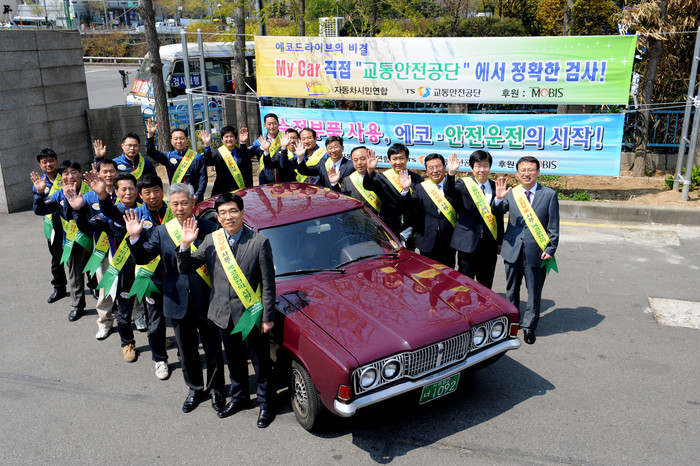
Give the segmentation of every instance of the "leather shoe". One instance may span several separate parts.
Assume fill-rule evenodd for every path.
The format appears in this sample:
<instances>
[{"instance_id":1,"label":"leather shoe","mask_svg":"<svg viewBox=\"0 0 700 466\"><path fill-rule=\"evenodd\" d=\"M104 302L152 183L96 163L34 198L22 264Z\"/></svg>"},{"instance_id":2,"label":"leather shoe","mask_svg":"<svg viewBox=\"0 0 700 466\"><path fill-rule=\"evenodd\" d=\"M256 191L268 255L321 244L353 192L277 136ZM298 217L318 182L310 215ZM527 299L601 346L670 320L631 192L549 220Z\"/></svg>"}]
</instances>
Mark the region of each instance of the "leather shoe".
<instances>
[{"instance_id":1,"label":"leather shoe","mask_svg":"<svg viewBox=\"0 0 700 466\"><path fill-rule=\"evenodd\" d=\"M71 322L78 320L83 314L83 310L81 309L72 309L69 314L68 319Z\"/></svg>"},{"instance_id":2,"label":"leather shoe","mask_svg":"<svg viewBox=\"0 0 700 466\"><path fill-rule=\"evenodd\" d=\"M65 288L55 288L54 291L50 296L47 301L49 303L53 303L67 296Z\"/></svg>"},{"instance_id":3,"label":"leather shoe","mask_svg":"<svg viewBox=\"0 0 700 466\"><path fill-rule=\"evenodd\" d=\"M192 411L197 407L201 400L202 396L202 391L191 391L186 398L182 408L183 413L188 413Z\"/></svg>"},{"instance_id":4,"label":"leather shoe","mask_svg":"<svg viewBox=\"0 0 700 466\"><path fill-rule=\"evenodd\" d=\"M535 334L533 330L525 329L524 330L524 339L525 343L530 344L534 344L536 340L536 338Z\"/></svg>"},{"instance_id":5,"label":"leather shoe","mask_svg":"<svg viewBox=\"0 0 700 466\"><path fill-rule=\"evenodd\" d=\"M272 423L276 416L274 412L268 409L262 409L261 407L257 422L257 428L266 428Z\"/></svg>"},{"instance_id":6,"label":"leather shoe","mask_svg":"<svg viewBox=\"0 0 700 466\"><path fill-rule=\"evenodd\" d=\"M231 400L227 403L223 409L217 412L217 416L222 419L231 416L248 407L250 403L243 401L244 402Z\"/></svg>"},{"instance_id":7,"label":"leather shoe","mask_svg":"<svg viewBox=\"0 0 700 466\"><path fill-rule=\"evenodd\" d=\"M222 394L218 389L211 389L209 393L211 398L212 406L213 409L218 412L222 411L226 407L226 402L225 398Z\"/></svg>"},{"instance_id":8,"label":"leather shoe","mask_svg":"<svg viewBox=\"0 0 700 466\"><path fill-rule=\"evenodd\" d=\"M99 298L99 290L97 289L90 289L92 295L97 301Z\"/></svg>"}]
</instances>

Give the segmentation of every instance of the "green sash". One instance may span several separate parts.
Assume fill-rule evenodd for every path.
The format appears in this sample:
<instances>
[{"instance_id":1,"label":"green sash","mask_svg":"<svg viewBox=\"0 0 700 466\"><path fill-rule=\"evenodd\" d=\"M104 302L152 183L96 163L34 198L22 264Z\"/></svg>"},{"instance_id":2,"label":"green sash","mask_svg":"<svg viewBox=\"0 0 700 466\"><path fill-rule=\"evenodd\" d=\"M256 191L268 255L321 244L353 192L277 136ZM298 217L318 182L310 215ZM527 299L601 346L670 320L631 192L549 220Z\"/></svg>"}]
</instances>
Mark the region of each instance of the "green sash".
<instances>
[{"instance_id":1,"label":"green sash","mask_svg":"<svg viewBox=\"0 0 700 466\"><path fill-rule=\"evenodd\" d=\"M110 245L109 242L109 238L105 232L102 232L95 244L94 249L85 267L82 272L85 273L89 273L92 278L95 274L97 269L109 250Z\"/></svg>"},{"instance_id":2,"label":"green sash","mask_svg":"<svg viewBox=\"0 0 700 466\"><path fill-rule=\"evenodd\" d=\"M467 189L478 210L494 239L497 239L497 224L496 219L491 210L490 206L486 201L484 193L472 177L467 177L462 179Z\"/></svg>"},{"instance_id":3,"label":"green sash","mask_svg":"<svg viewBox=\"0 0 700 466\"><path fill-rule=\"evenodd\" d=\"M54 229L52 219L53 221L53 214L49 214L44 216L44 232L45 236L48 240L52 240L52 233ZM62 189L63 185L61 175L57 173L55 179L49 192L47 196L50 196L59 190Z\"/></svg>"},{"instance_id":4,"label":"green sash","mask_svg":"<svg viewBox=\"0 0 700 466\"><path fill-rule=\"evenodd\" d=\"M179 249L181 242L182 228L177 218L175 218L165 223L166 229L171 239ZM211 281L209 272L205 264L200 267L196 271L209 287L211 288ZM197 249L193 242L190 246L191 252L195 252Z\"/></svg>"},{"instance_id":5,"label":"green sash","mask_svg":"<svg viewBox=\"0 0 700 466\"><path fill-rule=\"evenodd\" d=\"M129 297L136 295L139 301L142 301L144 296L149 298L153 292L160 293L160 291L155 285L152 280L153 275L161 259L159 255L146 265L137 265L135 271L135 279L128 295ZM168 205L166 212L162 221L162 223L166 223L173 219L174 215Z\"/></svg>"},{"instance_id":6,"label":"green sash","mask_svg":"<svg viewBox=\"0 0 700 466\"><path fill-rule=\"evenodd\" d=\"M245 308L244 312L232 331L231 334L240 332L243 340L245 340L254 326L260 328L262 317L263 306L261 300L260 286L255 293L248 280L243 273L233 254L226 238L224 230L221 229L214 232L212 236L217 256L231 285Z\"/></svg>"},{"instance_id":7,"label":"green sash","mask_svg":"<svg viewBox=\"0 0 700 466\"><path fill-rule=\"evenodd\" d=\"M180 183L184 177L184 176L197 155L192 149L188 149L184 156L182 158L172 178L171 183Z\"/></svg>"},{"instance_id":8,"label":"green sash","mask_svg":"<svg viewBox=\"0 0 700 466\"><path fill-rule=\"evenodd\" d=\"M225 146L221 146L218 150L226 164L230 172L237 184L240 190L241 189L245 188L245 183L241 172L233 156L229 150Z\"/></svg>"},{"instance_id":9,"label":"green sash","mask_svg":"<svg viewBox=\"0 0 700 466\"><path fill-rule=\"evenodd\" d=\"M516 204L528 228L541 250L544 252L550 241L548 236L540 221L530 203L527 199L522 185L517 185L512 191ZM541 267L545 267L547 275L551 269L558 273L558 267L555 258L552 256L551 258L543 261Z\"/></svg>"},{"instance_id":10,"label":"green sash","mask_svg":"<svg viewBox=\"0 0 700 466\"><path fill-rule=\"evenodd\" d=\"M112 287L115 280L123 268L131 253L127 243L129 237L125 236L116 251L109 265L102 278L95 289L105 289L105 293L108 294Z\"/></svg>"},{"instance_id":11,"label":"green sash","mask_svg":"<svg viewBox=\"0 0 700 466\"><path fill-rule=\"evenodd\" d=\"M436 184L431 180L425 180L421 184L428 195L433 202L443 214L449 220L453 227L456 226L456 219L457 221L456 213L453 207L438 188Z\"/></svg>"},{"instance_id":12,"label":"green sash","mask_svg":"<svg viewBox=\"0 0 700 466\"><path fill-rule=\"evenodd\" d=\"M66 235L66 239L63 248L63 253L59 263L64 264L70 256L74 244L77 243L88 251L92 249L93 242L89 235L87 235L79 230L75 221L73 220L66 220L61 217L62 226ZM90 191L90 187L84 182L82 182L79 194L82 195Z\"/></svg>"},{"instance_id":13,"label":"green sash","mask_svg":"<svg viewBox=\"0 0 700 466\"><path fill-rule=\"evenodd\" d=\"M368 190L363 187L363 181L361 175L355 170L349 177L354 186L372 208L377 212L379 212L381 208L381 201L376 194L372 191Z\"/></svg>"}]
</instances>

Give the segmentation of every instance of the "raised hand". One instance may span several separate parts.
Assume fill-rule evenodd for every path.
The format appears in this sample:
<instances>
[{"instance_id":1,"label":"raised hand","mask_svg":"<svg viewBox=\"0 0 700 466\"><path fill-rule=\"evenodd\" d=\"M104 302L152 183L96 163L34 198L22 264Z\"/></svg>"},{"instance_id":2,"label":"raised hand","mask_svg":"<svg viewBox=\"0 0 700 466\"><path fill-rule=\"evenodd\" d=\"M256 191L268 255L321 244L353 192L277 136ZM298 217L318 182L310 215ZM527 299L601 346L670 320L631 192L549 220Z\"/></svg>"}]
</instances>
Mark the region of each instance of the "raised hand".
<instances>
[{"instance_id":1,"label":"raised hand","mask_svg":"<svg viewBox=\"0 0 700 466\"><path fill-rule=\"evenodd\" d=\"M280 145L281 149L286 149L289 144L290 144L290 140L289 135L285 133L285 134L281 136L280 141Z\"/></svg>"},{"instance_id":2,"label":"raised hand","mask_svg":"<svg viewBox=\"0 0 700 466\"><path fill-rule=\"evenodd\" d=\"M412 185L412 181L408 173L408 170L404 170L399 172L399 181L403 191L410 189Z\"/></svg>"},{"instance_id":3,"label":"raised hand","mask_svg":"<svg viewBox=\"0 0 700 466\"><path fill-rule=\"evenodd\" d=\"M304 159L304 157L306 153L306 149L301 145L294 152L297 157L297 160L300 164Z\"/></svg>"},{"instance_id":4,"label":"raised hand","mask_svg":"<svg viewBox=\"0 0 700 466\"><path fill-rule=\"evenodd\" d=\"M376 157L374 150L370 149L369 151L368 149L367 162L367 171L368 173L372 173L376 168L378 163L378 159Z\"/></svg>"},{"instance_id":5,"label":"raised hand","mask_svg":"<svg viewBox=\"0 0 700 466\"><path fill-rule=\"evenodd\" d=\"M259 139L261 148L263 149L263 152L268 152L272 142L266 138L262 136Z\"/></svg>"},{"instance_id":6,"label":"raised hand","mask_svg":"<svg viewBox=\"0 0 700 466\"><path fill-rule=\"evenodd\" d=\"M98 139L96 139L93 143L93 148L96 159L97 158L101 159L105 157L107 149L105 145L103 145L102 141Z\"/></svg>"},{"instance_id":7,"label":"raised hand","mask_svg":"<svg viewBox=\"0 0 700 466\"><path fill-rule=\"evenodd\" d=\"M90 187L98 196L102 200L106 198L107 194L107 188L105 182L98 176L97 172L94 167L91 171L84 172L84 178Z\"/></svg>"},{"instance_id":8,"label":"raised hand","mask_svg":"<svg viewBox=\"0 0 700 466\"><path fill-rule=\"evenodd\" d=\"M209 147L211 143L211 135L206 130L202 130L198 132L198 134L202 141L205 147Z\"/></svg>"},{"instance_id":9,"label":"raised hand","mask_svg":"<svg viewBox=\"0 0 700 466\"><path fill-rule=\"evenodd\" d=\"M73 186L65 186L64 189L64 194L70 206L76 211L81 209L85 204L83 198L78 194Z\"/></svg>"},{"instance_id":10,"label":"raised hand","mask_svg":"<svg viewBox=\"0 0 700 466\"><path fill-rule=\"evenodd\" d=\"M242 144L246 144L248 140L249 136L248 130L247 127L244 127L240 129L239 134L239 143Z\"/></svg>"},{"instance_id":11,"label":"raised hand","mask_svg":"<svg viewBox=\"0 0 700 466\"><path fill-rule=\"evenodd\" d=\"M339 169L338 171L334 165L333 164L328 172L328 177L331 184L333 185L337 184L340 180L340 174Z\"/></svg>"},{"instance_id":12,"label":"raised hand","mask_svg":"<svg viewBox=\"0 0 700 466\"><path fill-rule=\"evenodd\" d=\"M129 234L131 242L133 243L137 241L144 226L145 218L139 221L137 212L133 209L130 209L125 212L123 216L127 233Z\"/></svg>"},{"instance_id":13,"label":"raised hand","mask_svg":"<svg viewBox=\"0 0 700 466\"><path fill-rule=\"evenodd\" d=\"M198 222L192 217L190 217L183 222L182 227L181 247L185 249L189 248L191 244L197 239L199 232L198 225L197 227Z\"/></svg>"},{"instance_id":14,"label":"raised hand","mask_svg":"<svg viewBox=\"0 0 700 466\"><path fill-rule=\"evenodd\" d=\"M146 126L147 136L149 139L154 137L154 136L156 132L157 126L155 123L153 118L150 118L146 120Z\"/></svg>"},{"instance_id":15,"label":"raised hand","mask_svg":"<svg viewBox=\"0 0 700 466\"><path fill-rule=\"evenodd\" d=\"M460 163L458 159L457 154L453 152L449 157L448 160L448 173L450 176L454 176L458 169L459 169Z\"/></svg>"},{"instance_id":16,"label":"raised hand","mask_svg":"<svg viewBox=\"0 0 700 466\"><path fill-rule=\"evenodd\" d=\"M41 194L45 192L46 186L46 182L36 171L32 171L30 174L30 179L32 182L37 192Z\"/></svg>"},{"instance_id":17,"label":"raised hand","mask_svg":"<svg viewBox=\"0 0 700 466\"><path fill-rule=\"evenodd\" d=\"M500 200L506 197L506 195L510 192L512 188L507 186L507 181L505 177L502 176L495 180L496 190L496 198Z\"/></svg>"}]
</instances>

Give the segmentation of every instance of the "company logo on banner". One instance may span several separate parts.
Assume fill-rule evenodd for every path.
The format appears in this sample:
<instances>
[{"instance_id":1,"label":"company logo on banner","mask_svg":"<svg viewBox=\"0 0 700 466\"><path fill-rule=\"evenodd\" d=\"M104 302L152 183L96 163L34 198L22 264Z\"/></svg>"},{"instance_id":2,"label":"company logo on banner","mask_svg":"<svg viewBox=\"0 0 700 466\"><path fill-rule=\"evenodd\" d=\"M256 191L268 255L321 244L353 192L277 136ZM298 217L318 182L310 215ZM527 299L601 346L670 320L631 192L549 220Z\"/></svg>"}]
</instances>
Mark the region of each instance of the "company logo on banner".
<instances>
[{"instance_id":1,"label":"company logo on banner","mask_svg":"<svg viewBox=\"0 0 700 466\"><path fill-rule=\"evenodd\" d=\"M409 169L422 169L426 155L436 152L447 158L453 151L458 154L462 170L469 170L468 160L471 153L479 149L489 151L494 159L492 171L501 173L515 172L515 163L521 156L535 156L540 160L542 173L564 175L619 176L624 114L577 114L565 115L547 114L428 114L304 109L276 107L260 107L261 114L274 113L279 116L280 132L292 127L298 130L308 127L315 130L320 140L319 145L323 147L323 140L331 136L343 137L345 154L348 158L353 147L362 146L375 150L381 165L388 168L387 148L394 143L402 143L409 148Z\"/></svg>"},{"instance_id":2,"label":"company logo on banner","mask_svg":"<svg viewBox=\"0 0 700 466\"><path fill-rule=\"evenodd\" d=\"M335 38L255 36L255 42L258 95L274 97L320 97L332 99L518 104L613 104L624 105L628 103L636 36L594 36L471 38Z\"/></svg>"}]
</instances>

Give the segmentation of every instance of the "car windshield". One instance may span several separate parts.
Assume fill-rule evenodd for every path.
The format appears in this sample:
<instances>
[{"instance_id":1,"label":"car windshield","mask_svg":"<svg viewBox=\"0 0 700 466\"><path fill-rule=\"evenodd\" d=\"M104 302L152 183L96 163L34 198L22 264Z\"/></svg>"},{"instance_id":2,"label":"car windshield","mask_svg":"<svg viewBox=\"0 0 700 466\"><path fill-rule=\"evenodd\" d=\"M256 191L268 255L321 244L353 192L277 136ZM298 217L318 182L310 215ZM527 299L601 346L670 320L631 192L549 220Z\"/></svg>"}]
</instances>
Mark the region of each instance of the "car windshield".
<instances>
[{"instance_id":1,"label":"car windshield","mask_svg":"<svg viewBox=\"0 0 700 466\"><path fill-rule=\"evenodd\" d=\"M272 247L276 276L307 274L339 268L346 264L366 258L376 257L396 250L398 246L383 226L372 217L363 208L291 224L261 230L260 233L269 239Z\"/></svg>"}]
</instances>

